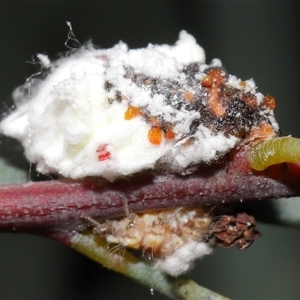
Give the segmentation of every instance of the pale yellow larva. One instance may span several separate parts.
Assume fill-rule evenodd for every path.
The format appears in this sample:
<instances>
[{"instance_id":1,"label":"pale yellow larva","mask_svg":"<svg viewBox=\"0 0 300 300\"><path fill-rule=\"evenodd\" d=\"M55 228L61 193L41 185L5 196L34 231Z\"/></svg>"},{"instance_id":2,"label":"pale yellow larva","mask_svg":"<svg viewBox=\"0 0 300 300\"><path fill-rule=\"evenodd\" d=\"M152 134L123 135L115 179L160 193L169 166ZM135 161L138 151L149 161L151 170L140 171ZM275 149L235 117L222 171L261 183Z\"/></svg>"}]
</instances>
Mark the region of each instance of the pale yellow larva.
<instances>
[{"instance_id":1,"label":"pale yellow larva","mask_svg":"<svg viewBox=\"0 0 300 300\"><path fill-rule=\"evenodd\" d=\"M261 171L267 168L272 165L286 162L295 163L300 162L300 139L295 138L288 136L284 137L276 138L264 141L253 146L251 150L249 159L252 168L256 170Z\"/></svg>"}]
</instances>

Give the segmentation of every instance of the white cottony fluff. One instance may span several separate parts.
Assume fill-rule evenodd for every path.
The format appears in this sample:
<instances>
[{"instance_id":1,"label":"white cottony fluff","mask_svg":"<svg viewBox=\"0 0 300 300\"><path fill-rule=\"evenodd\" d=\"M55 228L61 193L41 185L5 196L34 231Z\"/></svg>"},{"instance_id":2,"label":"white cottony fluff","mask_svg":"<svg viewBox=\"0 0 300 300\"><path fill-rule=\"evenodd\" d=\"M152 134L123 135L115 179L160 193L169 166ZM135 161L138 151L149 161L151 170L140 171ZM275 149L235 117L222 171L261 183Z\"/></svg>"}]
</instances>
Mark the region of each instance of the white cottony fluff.
<instances>
[{"instance_id":1,"label":"white cottony fluff","mask_svg":"<svg viewBox=\"0 0 300 300\"><path fill-rule=\"evenodd\" d=\"M212 248L203 242L190 241L180 248L176 250L173 254L162 259L157 259L153 266L167 273L172 276L178 276L183 273L189 270L192 266L193 262L197 259L209 254L212 252Z\"/></svg>"},{"instance_id":2,"label":"white cottony fluff","mask_svg":"<svg viewBox=\"0 0 300 300\"><path fill-rule=\"evenodd\" d=\"M0 123L0 132L19 140L25 148L25 155L32 162L37 164L37 170L43 173L57 173L68 178L82 178L88 176L100 176L112 181L119 177L155 167L158 161L175 170L180 170L191 164L214 159L216 155L223 155L236 145L238 138L231 136L225 136L221 133L212 135L207 128L200 126L195 134L195 143L184 147L179 139L186 135L193 120L200 117L198 112L188 110L179 112L165 102L160 95L153 95L148 91L141 88L125 76L125 67L131 67L136 73L159 78L171 78L178 82L185 78L182 69L192 63L205 63L205 52L187 32L182 31L175 46L149 44L147 48L129 50L126 44L121 42L110 49L95 49L91 44L67 56L51 62L47 56L42 54L38 55L42 68L49 73L44 80L33 75L23 88L18 88L14 94L17 108ZM109 97L116 97L116 90L129 99L131 104L140 107L147 107L153 117L164 114L166 121L176 121L174 129L179 138L171 140L164 139L158 146L150 142L147 135L151 126L141 115L129 120L124 120L124 114L128 108L126 101L110 101ZM109 91L104 84L109 81L115 87ZM104 158L99 160L99 151L103 154ZM222 63L216 61L217 65Z\"/></svg>"}]
</instances>

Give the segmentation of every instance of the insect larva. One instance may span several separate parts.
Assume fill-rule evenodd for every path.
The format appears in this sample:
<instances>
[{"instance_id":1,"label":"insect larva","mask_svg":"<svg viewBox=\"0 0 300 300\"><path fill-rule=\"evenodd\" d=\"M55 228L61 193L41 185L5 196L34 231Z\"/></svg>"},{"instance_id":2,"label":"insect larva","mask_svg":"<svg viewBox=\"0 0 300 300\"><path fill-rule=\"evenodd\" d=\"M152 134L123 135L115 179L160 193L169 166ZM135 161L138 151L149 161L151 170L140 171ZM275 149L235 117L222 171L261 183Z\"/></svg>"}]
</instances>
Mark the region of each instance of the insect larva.
<instances>
[{"instance_id":1,"label":"insect larva","mask_svg":"<svg viewBox=\"0 0 300 300\"><path fill-rule=\"evenodd\" d=\"M286 162L293 163L300 162L300 139L295 138L287 136L289 137L284 137L276 138L262 142L252 147L249 160L252 168L259 171L265 170L267 168L272 165Z\"/></svg>"},{"instance_id":2,"label":"insect larva","mask_svg":"<svg viewBox=\"0 0 300 300\"><path fill-rule=\"evenodd\" d=\"M87 216L83 216L92 226L95 234L105 237L108 243L120 244L126 247L151 253L155 256L164 257L173 254L179 248L185 245L188 241L192 240L198 242L203 241L207 236L212 219L212 212L206 208L196 207L198 208L177 208L165 210L148 212L135 215L134 219L130 219L126 217L114 220L109 220L104 223L99 223Z\"/></svg>"}]
</instances>

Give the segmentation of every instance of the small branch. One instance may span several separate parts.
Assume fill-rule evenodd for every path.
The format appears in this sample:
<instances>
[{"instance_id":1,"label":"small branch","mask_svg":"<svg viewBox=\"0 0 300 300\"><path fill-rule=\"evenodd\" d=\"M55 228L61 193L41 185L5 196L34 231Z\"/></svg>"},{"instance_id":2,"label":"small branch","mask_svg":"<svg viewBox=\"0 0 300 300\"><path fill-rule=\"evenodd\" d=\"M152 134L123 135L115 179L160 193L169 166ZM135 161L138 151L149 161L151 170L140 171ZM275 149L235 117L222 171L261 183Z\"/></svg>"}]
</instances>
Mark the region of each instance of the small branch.
<instances>
[{"instance_id":1,"label":"small branch","mask_svg":"<svg viewBox=\"0 0 300 300\"><path fill-rule=\"evenodd\" d=\"M199 286L192 280L181 278L172 278L161 271L153 268L143 261L138 259L123 249L115 252L107 247L106 242L102 239L90 233L81 234L77 233L71 238L71 247L103 265L115 271L123 274L173 299L181 299L185 300L192 299L204 299L225 300L228 299L203 287Z\"/></svg>"},{"instance_id":2,"label":"small branch","mask_svg":"<svg viewBox=\"0 0 300 300\"><path fill-rule=\"evenodd\" d=\"M200 171L188 176L150 173L138 175L127 180L123 179L113 183L96 178L90 178L79 181L58 180L14 185L5 185L0 188L0 231L15 232L27 232L51 236L59 232L69 232L75 230L83 230L87 223L80 217L84 214L96 219L101 220L124 215L127 207L130 211L137 212L174 207L189 206L204 204L220 204L225 202L255 199L265 199L277 197L288 197L300 195L300 166L296 164L285 164L272 166L265 171L260 172L254 171L250 168L248 160L248 149L245 150L233 155L233 154L214 164L202 167Z\"/></svg>"},{"instance_id":3,"label":"small branch","mask_svg":"<svg viewBox=\"0 0 300 300\"><path fill-rule=\"evenodd\" d=\"M190 175L159 174L152 172L137 175L111 183L97 178L87 178L79 181L61 180L11 185L4 185L0 187L0 231L11 232L25 232L46 236L72 247L98 262L145 284L170 297L182 299L226 299L221 296L197 285L192 281L185 279L174 279L155 269L127 253L120 255L111 253L102 243L99 238L90 233L86 234L80 233L85 229L87 224L81 215L86 215L98 220L103 220L119 216L125 215L126 210L138 212L175 207L190 206L210 204L221 204L225 202L256 199L265 199L277 197L288 197L300 195L300 164L283 164L270 167L266 170L260 172L251 170L248 159L250 149L246 148L236 153L232 153L214 164L199 166L198 171Z\"/></svg>"}]
</instances>

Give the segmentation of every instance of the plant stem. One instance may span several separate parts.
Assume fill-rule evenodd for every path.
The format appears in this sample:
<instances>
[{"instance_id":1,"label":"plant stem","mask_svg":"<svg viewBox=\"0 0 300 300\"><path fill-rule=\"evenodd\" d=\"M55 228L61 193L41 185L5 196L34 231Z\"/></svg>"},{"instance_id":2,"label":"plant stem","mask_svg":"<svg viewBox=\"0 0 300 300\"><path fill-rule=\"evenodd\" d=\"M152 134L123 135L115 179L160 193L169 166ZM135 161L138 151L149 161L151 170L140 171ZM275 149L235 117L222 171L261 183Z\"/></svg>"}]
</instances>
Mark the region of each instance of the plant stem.
<instances>
[{"instance_id":1,"label":"plant stem","mask_svg":"<svg viewBox=\"0 0 300 300\"><path fill-rule=\"evenodd\" d=\"M71 240L71 247L103 265L115 271L123 274L173 299L183 299L187 300L198 299L203 299L226 300L226 298L203 287L199 286L192 280L181 278L173 278L147 264L143 261L135 257L123 249L116 251L108 248L104 239L97 237L91 233L89 232L84 234L76 233Z\"/></svg>"},{"instance_id":2,"label":"plant stem","mask_svg":"<svg viewBox=\"0 0 300 300\"><path fill-rule=\"evenodd\" d=\"M112 183L98 178L88 178L76 181L66 180L56 180L32 183L0 186L0 231L7 232L25 232L46 236L72 247L100 263L143 283L170 297L182 299L226 299L221 296L197 285L192 281L184 279L174 279L155 269L127 253L110 258L112 254L92 233L85 234L81 233L87 227L86 220L81 216L86 215L97 220L103 220L124 215L129 211L138 212L175 207L216 204L233 201L295 196L300 194L300 166L296 164L283 164L273 166L264 171L254 171L248 163L249 149L246 147L238 152L229 154L220 161L210 165L199 166L198 171L190 175L160 174L152 172L137 175L127 179L123 179Z\"/></svg>"},{"instance_id":3,"label":"plant stem","mask_svg":"<svg viewBox=\"0 0 300 300\"><path fill-rule=\"evenodd\" d=\"M70 232L74 230L83 230L86 226L86 222L81 216L86 215L98 220L103 220L124 215L129 211L137 212L168 208L212 204L221 204L225 202L255 199L265 199L277 197L287 197L300 195L300 168L298 164L275 165L262 172L252 170L249 166L247 150L240 152L212 165L205 166L199 171L187 176L165 174L147 173L132 177L128 180L123 179L112 183L98 178L88 178L80 181L56 180L14 185L5 185L0 187L0 231L13 232L24 232L40 234L49 236L58 232Z\"/></svg>"}]
</instances>

